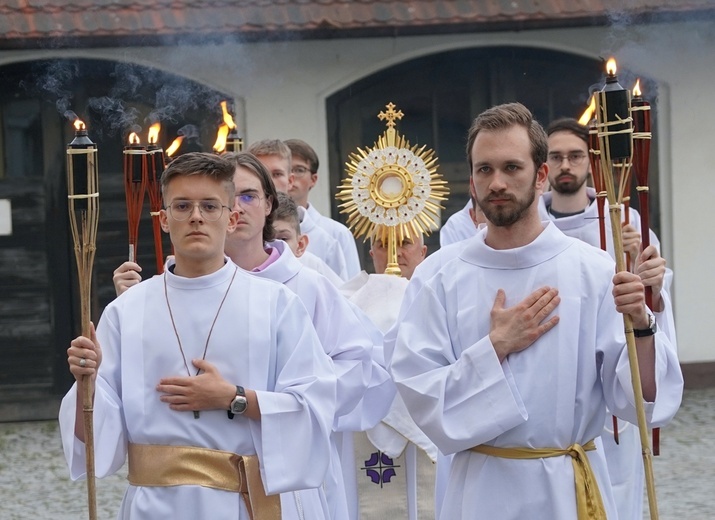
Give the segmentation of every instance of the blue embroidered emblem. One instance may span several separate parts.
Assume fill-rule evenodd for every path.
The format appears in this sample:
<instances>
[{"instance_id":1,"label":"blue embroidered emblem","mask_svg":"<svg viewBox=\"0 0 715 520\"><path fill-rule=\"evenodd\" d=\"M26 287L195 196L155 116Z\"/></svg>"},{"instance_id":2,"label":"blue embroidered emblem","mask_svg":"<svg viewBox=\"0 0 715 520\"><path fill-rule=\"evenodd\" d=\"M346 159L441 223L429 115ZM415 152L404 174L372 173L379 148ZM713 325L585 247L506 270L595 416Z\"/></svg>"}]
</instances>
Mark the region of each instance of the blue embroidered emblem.
<instances>
[{"instance_id":1,"label":"blue embroidered emblem","mask_svg":"<svg viewBox=\"0 0 715 520\"><path fill-rule=\"evenodd\" d=\"M390 483L391 479L397 475L395 469L401 467L395 464L392 458L383 453L378 451L371 454L370 458L365 461L365 466L360 469L366 470L366 476L369 477L374 484L379 484L382 489L384 483L385 484Z\"/></svg>"}]
</instances>

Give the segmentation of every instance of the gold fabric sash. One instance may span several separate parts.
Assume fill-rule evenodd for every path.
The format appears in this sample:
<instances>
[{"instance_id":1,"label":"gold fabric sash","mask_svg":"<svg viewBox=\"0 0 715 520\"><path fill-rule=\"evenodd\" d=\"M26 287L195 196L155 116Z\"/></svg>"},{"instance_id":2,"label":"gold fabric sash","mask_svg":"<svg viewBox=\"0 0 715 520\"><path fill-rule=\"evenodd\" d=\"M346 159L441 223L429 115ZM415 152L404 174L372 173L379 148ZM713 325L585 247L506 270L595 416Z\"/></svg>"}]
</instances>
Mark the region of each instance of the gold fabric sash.
<instances>
[{"instance_id":1,"label":"gold fabric sash","mask_svg":"<svg viewBox=\"0 0 715 520\"><path fill-rule=\"evenodd\" d=\"M566 449L544 448L507 448L484 445L473 447L470 451L496 457L514 459L532 459L547 458L567 455L571 457L574 473L578 520L603 520L607 518L595 475L585 452L595 450L595 444L592 440L582 446L578 444L573 444Z\"/></svg>"},{"instance_id":2,"label":"gold fabric sash","mask_svg":"<svg viewBox=\"0 0 715 520\"><path fill-rule=\"evenodd\" d=\"M280 494L267 496L262 483L257 456L242 456L230 452L196 447L137 444L130 443L128 448L128 480L133 486L160 487L187 485L195 485L233 492L240 493L252 520L281 520Z\"/></svg>"}]
</instances>

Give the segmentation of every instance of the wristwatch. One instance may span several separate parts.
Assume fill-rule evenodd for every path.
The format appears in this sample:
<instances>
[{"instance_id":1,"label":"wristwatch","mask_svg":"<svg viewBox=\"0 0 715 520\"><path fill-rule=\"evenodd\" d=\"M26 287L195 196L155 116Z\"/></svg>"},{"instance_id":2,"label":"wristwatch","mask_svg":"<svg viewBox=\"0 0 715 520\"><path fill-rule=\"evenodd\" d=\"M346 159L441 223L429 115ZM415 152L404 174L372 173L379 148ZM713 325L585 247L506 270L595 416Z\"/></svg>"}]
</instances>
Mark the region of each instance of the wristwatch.
<instances>
[{"instance_id":1,"label":"wristwatch","mask_svg":"<svg viewBox=\"0 0 715 520\"><path fill-rule=\"evenodd\" d=\"M246 411L247 407L247 400L244 388L237 385L236 388L236 395L232 401L227 412L229 419L233 419L235 414L242 414Z\"/></svg>"},{"instance_id":2,"label":"wristwatch","mask_svg":"<svg viewBox=\"0 0 715 520\"><path fill-rule=\"evenodd\" d=\"M648 313L649 323L648 328L642 329L634 329L634 336L637 338L648 337L653 335L657 332L657 328L655 316L652 314Z\"/></svg>"}]
</instances>

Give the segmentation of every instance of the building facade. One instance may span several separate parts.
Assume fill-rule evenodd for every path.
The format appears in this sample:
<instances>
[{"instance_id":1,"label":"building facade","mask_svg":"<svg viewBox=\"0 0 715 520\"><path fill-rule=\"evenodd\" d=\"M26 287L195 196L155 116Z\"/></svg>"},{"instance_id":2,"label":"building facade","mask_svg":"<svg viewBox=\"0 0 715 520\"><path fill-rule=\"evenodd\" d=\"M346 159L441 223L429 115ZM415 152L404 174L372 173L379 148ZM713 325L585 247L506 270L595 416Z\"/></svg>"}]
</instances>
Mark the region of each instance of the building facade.
<instances>
[{"instance_id":1,"label":"building facade","mask_svg":"<svg viewBox=\"0 0 715 520\"><path fill-rule=\"evenodd\" d=\"M157 12L146 18L148 2L134 2L135 13L115 28L106 7L91 7L96 26L66 29L79 16L66 10L63 29L40 31L42 8L23 14L38 22L19 36L6 28L0 44L0 76L3 86L0 102L0 288L3 294L0 322L0 352L8 362L0 364L0 420L54 417L59 397L71 383L64 351L77 330L76 277L67 222L64 149L74 133L64 111L72 110L88 121L89 135L98 143L100 162L100 228L94 280L94 321L113 296L111 273L126 257L126 223L120 154L130 127L145 133L148 119L161 118L163 147L188 126L195 130L194 149L210 150L220 118L219 100L233 99L236 121L246 143L265 138L301 138L315 146L322 165L310 202L339 219L334 197L349 151L371 145L384 126L375 116L391 101L406 114L398 128L409 140L435 149L452 191L442 220L465 204L468 170L463 151L471 118L490 105L519 100L531 108L543 124L562 116L578 117L585 108L590 91L603 81L603 58L617 57L622 85L629 87L640 76L654 108L654 143L651 161L653 224L661 239L664 255L676 273L673 291L681 359L690 385L715 381L715 342L707 332L712 305L700 296L715 293L715 280L702 265L713 251L709 221L715 219L707 151L715 134L715 100L708 94L715 81L715 8L702 1L664 13L647 1L635 2L643 8L616 14L597 6L587 13L534 13L525 1L516 13L499 12L491 18L465 2L410 3L416 10L404 11L404 2L383 2L365 14L366 4L358 2L278 2L271 6L247 1L257 12L246 13L223 2L195 2L174 17ZM140 230L139 260L152 275L153 250L148 212ZM186 13L200 9L204 3L203 26ZM444 9L430 11L422 4L443 5ZM224 21L233 13L233 24Z\"/></svg>"}]
</instances>

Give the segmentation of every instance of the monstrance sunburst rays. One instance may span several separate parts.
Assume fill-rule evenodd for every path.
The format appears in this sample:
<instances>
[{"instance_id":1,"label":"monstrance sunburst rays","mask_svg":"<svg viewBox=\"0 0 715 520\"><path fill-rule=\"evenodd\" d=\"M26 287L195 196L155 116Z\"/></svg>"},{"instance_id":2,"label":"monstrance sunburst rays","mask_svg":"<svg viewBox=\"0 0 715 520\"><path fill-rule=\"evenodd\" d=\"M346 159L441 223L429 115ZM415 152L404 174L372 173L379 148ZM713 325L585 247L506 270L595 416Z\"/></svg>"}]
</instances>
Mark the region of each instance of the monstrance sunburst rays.
<instances>
[{"instance_id":1,"label":"monstrance sunburst rays","mask_svg":"<svg viewBox=\"0 0 715 520\"><path fill-rule=\"evenodd\" d=\"M433 150L418 145L410 146L410 142L395 129L396 122L405 115L389 102L386 111L378 114L379 120L386 120L387 128L371 148L360 149L350 154L346 167L347 176L338 188L337 199L343 203L339 205L342 213L349 214L347 224L356 238L373 236L388 245L388 263L387 274L401 274L397 265L396 249L406 237L416 237L438 228L439 212L443 208L439 202L445 200L448 193L447 184L437 172L437 158Z\"/></svg>"}]
</instances>

